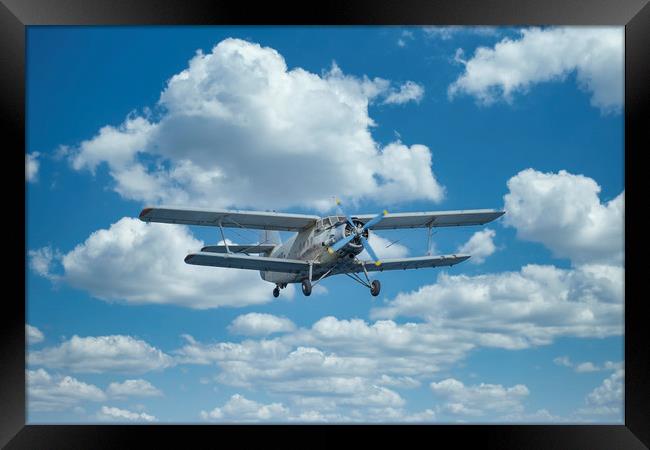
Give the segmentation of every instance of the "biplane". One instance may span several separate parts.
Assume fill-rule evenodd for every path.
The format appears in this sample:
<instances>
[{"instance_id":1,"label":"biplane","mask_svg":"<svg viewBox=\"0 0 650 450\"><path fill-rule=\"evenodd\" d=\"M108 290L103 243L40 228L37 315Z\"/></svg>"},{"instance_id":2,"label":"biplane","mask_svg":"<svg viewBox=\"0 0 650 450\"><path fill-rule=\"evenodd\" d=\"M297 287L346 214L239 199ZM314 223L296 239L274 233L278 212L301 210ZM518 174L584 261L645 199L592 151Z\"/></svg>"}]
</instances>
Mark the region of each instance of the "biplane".
<instances>
[{"instance_id":1,"label":"biplane","mask_svg":"<svg viewBox=\"0 0 650 450\"><path fill-rule=\"evenodd\" d=\"M381 287L380 280L369 278L369 272L452 266L467 260L471 255L460 254L432 255L404 258L379 259L368 241L370 232L378 230L428 228L427 249L430 249L431 229L439 227L482 225L492 221L503 215L505 211L483 209L455 211L389 213L353 215L342 214L323 217L312 215L254 211L187 209L174 207L147 207L142 210L139 217L142 221L162 223L219 227L223 244L203 247L199 252L189 254L184 258L187 264L239 269L258 270L262 279L274 284L273 295L278 298L281 290L291 283L301 283L303 295L309 296L314 286L326 277L341 274L348 276L370 290L372 296L379 295ZM223 228L261 229L260 243L228 245ZM278 231L286 231L296 233L282 244ZM371 260L360 260L359 256L365 248Z\"/></svg>"}]
</instances>

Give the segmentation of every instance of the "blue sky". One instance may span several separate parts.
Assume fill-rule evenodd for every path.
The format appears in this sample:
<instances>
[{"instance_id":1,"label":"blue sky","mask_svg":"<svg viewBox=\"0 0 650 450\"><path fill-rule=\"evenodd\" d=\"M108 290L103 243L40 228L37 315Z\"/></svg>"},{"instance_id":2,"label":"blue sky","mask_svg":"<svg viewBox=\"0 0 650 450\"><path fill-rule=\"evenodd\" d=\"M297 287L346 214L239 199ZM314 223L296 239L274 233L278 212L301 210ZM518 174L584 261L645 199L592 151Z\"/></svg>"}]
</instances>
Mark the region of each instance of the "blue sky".
<instances>
[{"instance_id":1,"label":"blue sky","mask_svg":"<svg viewBox=\"0 0 650 450\"><path fill-rule=\"evenodd\" d=\"M143 422L180 423L246 421L297 422L579 422L622 423L623 329L623 28L282 27L29 27L27 33L27 227L28 419L30 423ZM142 223L135 219L144 205L161 204L325 214L333 211L332 195L341 197L349 213L505 208L506 216L487 226L437 230L433 237L435 253L471 252L474 258L453 268L379 274L383 290L377 299L346 277L331 277L310 298L289 287L277 300L257 273L183 265L184 254L221 239L215 229ZM427 250L425 230L382 232L374 247L384 255L419 256ZM257 232L238 230L225 233L234 242L256 242Z\"/></svg>"}]
</instances>

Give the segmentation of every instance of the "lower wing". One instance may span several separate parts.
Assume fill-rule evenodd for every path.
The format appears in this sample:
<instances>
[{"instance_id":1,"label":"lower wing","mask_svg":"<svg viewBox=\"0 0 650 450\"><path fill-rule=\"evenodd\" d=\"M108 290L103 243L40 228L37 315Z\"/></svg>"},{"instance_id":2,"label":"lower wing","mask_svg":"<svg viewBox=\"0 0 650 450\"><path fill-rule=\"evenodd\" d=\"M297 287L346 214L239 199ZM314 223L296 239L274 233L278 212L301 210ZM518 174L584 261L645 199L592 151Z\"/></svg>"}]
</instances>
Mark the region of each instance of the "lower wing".
<instances>
[{"instance_id":1,"label":"lower wing","mask_svg":"<svg viewBox=\"0 0 650 450\"><path fill-rule=\"evenodd\" d=\"M362 264L367 271L403 270L433 267L452 266L468 259L471 255L440 255L438 256L428 256L409 258L398 258L381 260L381 264L377 265L372 261L368 261L358 262L345 267L340 273L349 272L363 272Z\"/></svg>"},{"instance_id":2,"label":"lower wing","mask_svg":"<svg viewBox=\"0 0 650 450\"><path fill-rule=\"evenodd\" d=\"M309 262L291 259L251 256L240 254L199 252L188 255L184 260L187 264L217 267L232 268L290 273L309 273ZM442 255L438 256L428 256L408 258L383 259L380 265L376 265L373 261L355 262L342 266L334 270L332 274L341 273L363 272L364 268L368 271L403 270L433 267L452 266L468 259L470 255ZM316 273L320 269L316 263L313 269Z\"/></svg>"},{"instance_id":3,"label":"lower wing","mask_svg":"<svg viewBox=\"0 0 650 450\"><path fill-rule=\"evenodd\" d=\"M197 252L186 256L185 260L186 264L232 268L291 273L297 273L305 271L309 272L309 263L304 261L289 259L266 257L250 256L242 254Z\"/></svg>"}]
</instances>

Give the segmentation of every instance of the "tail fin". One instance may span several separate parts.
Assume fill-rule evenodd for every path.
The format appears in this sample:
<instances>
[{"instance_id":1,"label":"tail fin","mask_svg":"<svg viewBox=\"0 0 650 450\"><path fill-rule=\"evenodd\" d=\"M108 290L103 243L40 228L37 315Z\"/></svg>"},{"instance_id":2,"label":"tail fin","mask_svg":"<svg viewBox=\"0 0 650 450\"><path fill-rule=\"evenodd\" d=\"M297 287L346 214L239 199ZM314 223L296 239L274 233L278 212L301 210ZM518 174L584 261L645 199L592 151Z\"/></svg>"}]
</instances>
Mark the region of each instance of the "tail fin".
<instances>
[{"instance_id":1,"label":"tail fin","mask_svg":"<svg viewBox=\"0 0 650 450\"><path fill-rule=\"evenodd\" d=\"M260 245L278 245L282 244L280 235L278 231L262 230L260 233ZM268 256L268 251L267 254Z\"/></svg>"}]
</instances>

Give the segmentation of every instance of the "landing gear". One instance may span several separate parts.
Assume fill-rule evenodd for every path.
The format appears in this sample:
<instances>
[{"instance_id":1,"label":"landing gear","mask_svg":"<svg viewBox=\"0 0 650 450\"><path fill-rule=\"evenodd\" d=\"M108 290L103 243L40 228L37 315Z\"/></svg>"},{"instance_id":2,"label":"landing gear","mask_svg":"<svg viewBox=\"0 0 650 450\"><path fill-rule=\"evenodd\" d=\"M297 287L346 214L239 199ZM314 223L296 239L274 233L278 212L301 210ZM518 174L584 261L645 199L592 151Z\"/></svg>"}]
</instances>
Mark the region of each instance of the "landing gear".
<instances>
[{"instance_id":1,"label":"landing gear","mask_svg":"<svg viewBox=\"0 0 650 450\"><path fill-rule=\"evenodd\" d=\"M276 286L273 291L273 296L277 298L279 296L280 292L280 290L278 286Z\"/></svg>"},{"instance_id":2,"label":"landing gear","mask_svg":"<svg viewBox=\"0 0 650 450\"><path fill-rule=\"evenodd\" d=\"M305 296L310 296L312 291L312 285L310 281L311 280L306 279L302 281L302 291Z\"/></svg>"},{"instance_id":3,"label":"landing gear","mask_svg":"<svg viewBox=\"0 0 650 450\"><path fill-rule=\"evenodd\" d=\"M370 289L371 295L375 297L379 295L381 287L380 280L375 280L371 281L367 270L363 262L356 260L360 265L362 269L365 276L365 280L358 275L354 272L348 273L342 273L365 287Z\"/></svg>"},{"instance_id":4,"label":"landing gear","mask_svg":"<svg viewBox=\"0 0 650 450\"><path fill-rule=\"evenodd\" d=\"M373 280L371 284L370 291L372 296L376 296L375 297L379 295L381 287L380 281L378 280Z\"/></svg>"}]
</instances>

